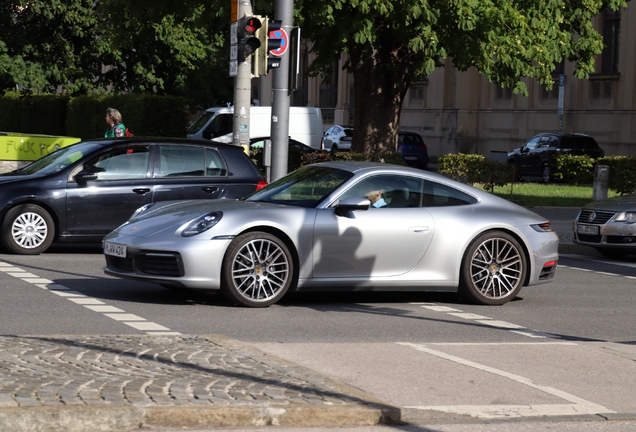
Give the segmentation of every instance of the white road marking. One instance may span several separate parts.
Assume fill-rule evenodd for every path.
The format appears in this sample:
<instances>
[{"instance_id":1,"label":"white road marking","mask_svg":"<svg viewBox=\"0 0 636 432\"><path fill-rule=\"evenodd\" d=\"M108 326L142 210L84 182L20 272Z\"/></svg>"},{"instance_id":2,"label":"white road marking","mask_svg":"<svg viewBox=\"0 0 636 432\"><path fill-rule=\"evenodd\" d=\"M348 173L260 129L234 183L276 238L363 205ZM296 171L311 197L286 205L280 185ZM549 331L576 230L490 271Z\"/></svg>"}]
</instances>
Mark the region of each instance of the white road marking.
<instances>
[{"instance_id":1,"label":"white road marking","mask_svg":"<svg viewBox=\"0 0 636 432\"><path fill-rule=\"evenodd\" d=\"M398 342L399 345L410 347L416 350L472 368L497 375L565 400L571 404L558 405L511 405L439 406L410 406L405 408L441 411L468 415L481 418L502 418L547 415L569 415L615 413L615 411L555 388L537 384L527 378L439 351L429 348L423 344L418 344Z\"/></svg>"},{"instance_id":2,"label":"white road marking","mask_svg":"<svg viewBox=\"0 0 636 432\"><path fill-rule=\"evenodd\" d=\"M503 321L488 319L484 319L486 320L476 320L478 323L488 325L494 327L512 329L524 329L525 327L511 323Z\"/></svg>"},{"instance_id":3,"label":"white road marking","mask_svg":"<svg viewBox=\"0 0 636 432\"><path fill-rule=\"evenodd\" d=\"M144 331L148 334L163 335L180 335L181 333L172 331L168 328L133 314L126 313L121 309L107 304L97 299L89 297L80 292L72 290L65 286L54 282L48 279L42 278L5 262L0 261L0 271L4 272L9 275L19 278L26 282L62 297L95 312L102 313L107 317L134 328L138 330Z\"/></svg>"},{"instance_id":4,"label":"white road marking","mask_svg":"<svg viewBox=\"0 0 636 432\"><path fill-rule=\"evenodd\" d=\"M445 306L431 305L423 305L421 307L435 311L442 312L461 312L461 310L460 310Z\"/></svg>"},{"instance_id":5,"label":"white road marking","mask_svg":"<svg viewBox=\"0 0 636 432\"><path fill-rule=\"evenodd\" d=\"M470 313L458 312L460 313L448 313L448 315L456 316L461 318L468 319L475 319L488 320L492 318Z\"/></svg>"}]
</instances>

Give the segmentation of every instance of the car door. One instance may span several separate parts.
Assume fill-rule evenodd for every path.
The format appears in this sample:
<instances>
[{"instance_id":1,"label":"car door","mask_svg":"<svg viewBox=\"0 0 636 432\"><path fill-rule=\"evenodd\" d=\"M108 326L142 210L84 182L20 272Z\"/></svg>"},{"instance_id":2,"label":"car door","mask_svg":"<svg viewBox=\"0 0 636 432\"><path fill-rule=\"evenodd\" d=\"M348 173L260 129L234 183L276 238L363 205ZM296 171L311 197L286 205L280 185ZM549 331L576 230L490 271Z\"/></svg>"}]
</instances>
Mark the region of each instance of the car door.
<instances>
[{"instance_id":1,"label":"car door","mask_svg":"<svg viewBox=\"0 0 636 432\"><path fill-rule=\"evenodd\" d=\"M538 156L536 152L536 149L540 142L542 137L540 136L536 136L531 139L524 144L520 150L518 168L519 166L519 174L525 175L529 174L533 174L538 171L536 167L537 161Z\"/></svg>"},{"instance_id":2,"label":"car door","mask_svg":"<svg viewBox=\"0 0 636 432\"><path fill-rule=\"evenodd\" d=\"M224 160L217 149L193 145L164 143L157 146L158 154L158 163L155 171L154 192L155 201L190 199L214 199L219 198L227 182L228 169Z\"/></svg>"},{"instance_id":3,"label":"car door","mask_svg":"<svg viewBox=\"0 0 636 432\"><path fill-rule=\"evenodd\" d=\"M364 197L368 192L380 190L387 205L377 208L371 206L367 211L355 211L343 216L338 216L333 208L322 209L317 212L314 234L313 278L360 278L397 276L406 273L415 267L425 254L434 234L434 222L428 211L420 206L422 194L422 180L407 176L385 175L366 178L345 192L339 199L351 197ZM407 200L398 202L402 198Z\"/></svg>"},{"instance_id":4,"label":"car door","mask_svg":"<svg viewBox=\"0 0 636 432\"><path fill-rule=\"evenodd\" d=\"M73 171L69 177L66 194L66 228L64 234L71 236L94 236L98 238L108 233L128 219L136 209L153 201L153 181L149 164L150 158L150 145L129 145L102 152ZM81 168L97 173L97 179L84 182L75 181L74 176Z\"/></svg>"}]
</instances>

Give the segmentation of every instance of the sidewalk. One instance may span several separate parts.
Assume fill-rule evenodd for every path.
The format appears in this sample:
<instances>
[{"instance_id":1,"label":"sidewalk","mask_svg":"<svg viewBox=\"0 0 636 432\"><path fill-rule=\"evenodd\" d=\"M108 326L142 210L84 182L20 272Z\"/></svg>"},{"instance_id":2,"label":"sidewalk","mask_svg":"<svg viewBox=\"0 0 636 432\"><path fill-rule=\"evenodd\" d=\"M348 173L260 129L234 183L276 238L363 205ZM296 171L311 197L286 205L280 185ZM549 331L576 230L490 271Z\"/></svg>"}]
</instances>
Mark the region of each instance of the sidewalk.
<instances>
[{"instance_id":1,"label":"sidewalk","mask_svg":"<svg viewBox=\"0 0 636 432\"><path fill-rule=\"evenodd\" d=\"M0 430L4 432L47 431L125 431L148 428L264 426L269 425L294 426L359 426L397 423L400 417L399 409L386 405L369 395L317 373L260 351L246 344L217 335L197 336L108 336L0 337Z\"/></svg>"},{"instance_id":2,"label":"sidewalk","mask_svg":"<svg viewBox=\"0 0 636 432\"><path fill-rule=\"evenodd\" d=\"M0 336L0 432L53 431L67 432L104 431L129 431L144 428L175 428L248 427L273 425L303 427L367 426L400 423L400 409L386 404L369 394L309 369L263 352L250 345L218 335L189 336L157 335L124 336L112 335L79 336ZM572 244L571 224L573 209L537 208L532 210L551 220L561 239L560 253L568 253L580 247Z\"/></svg>"}]
</instances>

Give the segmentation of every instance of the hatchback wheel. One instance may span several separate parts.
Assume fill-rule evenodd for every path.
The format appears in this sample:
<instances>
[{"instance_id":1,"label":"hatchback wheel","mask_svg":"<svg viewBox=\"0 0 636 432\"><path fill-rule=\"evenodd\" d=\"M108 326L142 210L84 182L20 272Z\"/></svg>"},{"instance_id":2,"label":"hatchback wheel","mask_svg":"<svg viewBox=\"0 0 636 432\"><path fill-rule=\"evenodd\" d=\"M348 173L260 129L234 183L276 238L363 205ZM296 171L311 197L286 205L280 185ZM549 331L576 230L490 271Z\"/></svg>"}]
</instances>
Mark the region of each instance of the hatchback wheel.
<instances>
[{"instance_id":1,"label":"hatchback wheel","mask_svg":"<svg viewBox=\"0 0 636 432\"><path fill-rule=\"evenodd\" d=\"M54 238L55 230L53 219L47 211L37 205L31 204L27 204L12 208L7 213L3 221L2 230L3 239L5 247L14 253L24 255L36 255L41 253L49 248Z\"/></svg>"},{"instance_id":2,"label":"hatchback wheel","mask_svg":"<svg viewBox=\"0 0 636 432\"><path fill-rule=\"evenodd\" d=\"M228 299L244 306L253 307L266 307L280 300L288 290L292 283L294 276L294 268L291 254L285 244L279 238L264 232L251 232L236 237L230 245L224 257L222 273L222 290Z\"/></svg>"},{"instance_id":3,"label":"hatchback wheel","mask_svg":"<svg viewBox=\"0 0 636 432\"><path fill-rule=\"evenodd\" d=\"M331 150L329 150L333 153L339 152L338 151L338 146L336 144L332 144Z\"/></svg>"},{"instance_id":4,"label":"hatchback wheel","mask_svg":"<svg viewBox=\"0 0 636 432\"><path fill-rule=\"evenodd\" d=\"M522 287L526 277L527 269L527 263L524 250L515 238L505 232L494 231L483 234L475 239L468 247L463 258L460 279L460 293L477 303L488 305L500 305L506 303L514 298Z\"/></svg>"}]
</instances>

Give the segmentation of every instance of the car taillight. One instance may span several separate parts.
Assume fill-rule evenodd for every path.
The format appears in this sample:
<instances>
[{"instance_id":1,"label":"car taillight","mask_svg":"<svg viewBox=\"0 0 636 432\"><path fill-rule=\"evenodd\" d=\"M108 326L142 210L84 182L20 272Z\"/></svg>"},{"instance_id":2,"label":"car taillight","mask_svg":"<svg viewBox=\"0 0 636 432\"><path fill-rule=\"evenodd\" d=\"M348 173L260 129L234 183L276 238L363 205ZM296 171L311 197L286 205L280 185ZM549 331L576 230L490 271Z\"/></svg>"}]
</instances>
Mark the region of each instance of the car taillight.
<instances>
[{"instance_id":1,"label":"car taillight","mask_svg":"<svg viewBox=\"0 0 636 432\"><path fill-rule=\"evenodd\" d=\"M557 265L557 261L555 260L551 261L549 261L545 263L543 267L545 268L549 267L553 267Z\"/></svg>"},{"instance_id":2,"label":"car taillight","mask_svg":"<svg viewBox=\"0 0 636 432\"><path fill-rule=\"evenodd\" d=\"M257 191L265 187L268 183L266 181L262 180L257 183L256 190Z\"/></svg>"},{"instance_id":3,"label":"car taillight","mask_svg":"<svg viewBox=\"0 0 636 432\"><path fill-rule=\"evenodd\" d=\"M428 148L427 147L426 144L422 143L419 148L423 150Z\"/></svg>"}]
</instances>

